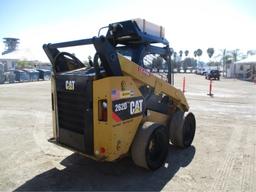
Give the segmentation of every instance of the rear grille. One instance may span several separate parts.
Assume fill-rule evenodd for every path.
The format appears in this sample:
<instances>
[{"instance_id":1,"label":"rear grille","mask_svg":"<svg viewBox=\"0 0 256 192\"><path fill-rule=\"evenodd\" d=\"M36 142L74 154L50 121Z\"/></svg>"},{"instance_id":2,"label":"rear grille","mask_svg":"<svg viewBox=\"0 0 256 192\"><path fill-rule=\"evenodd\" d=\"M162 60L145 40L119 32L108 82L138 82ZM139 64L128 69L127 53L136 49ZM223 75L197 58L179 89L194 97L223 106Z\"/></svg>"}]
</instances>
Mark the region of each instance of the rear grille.
<instances>
[{"instance_id":1,"label":"rear grille","mask_svg":"<svg viewBox=\"0 0 256 192\"><path fill-rule=\"evenodd\" d=\"M64 129L78 133L83 134L86 126L86 98L86 94L84 93L78 92L80 93L72 92L62 92L58 91L57 94L58 115L59 125L60 128Z\"/></svg>"}]
</instances>

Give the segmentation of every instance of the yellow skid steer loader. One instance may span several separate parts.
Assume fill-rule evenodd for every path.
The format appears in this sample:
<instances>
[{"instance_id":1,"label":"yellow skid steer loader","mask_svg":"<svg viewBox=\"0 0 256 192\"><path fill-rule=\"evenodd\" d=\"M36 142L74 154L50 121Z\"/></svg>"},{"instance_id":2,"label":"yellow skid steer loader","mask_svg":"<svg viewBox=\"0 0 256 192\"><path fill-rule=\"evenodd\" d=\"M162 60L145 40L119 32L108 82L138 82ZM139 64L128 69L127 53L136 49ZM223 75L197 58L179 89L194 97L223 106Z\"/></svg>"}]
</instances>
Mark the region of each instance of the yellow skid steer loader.
<instances>
[{"instance_id":1,"label":"yellow skid steer loader","mask_svg":"<svg viewBox=\"0 0 256 192\"><path fill-rule=\"evenodd\" d=\"M189 107L184 94L173 86L173 78L171 62L172 51L169 46L169 42L165 39L164 28L141 19L136 19L109 24L106 35L85 39L52 44L44 44L43 48L52 65L53 72L51 80L53 127L53 137L50 141L91 158L100 161L113 161L130 154L134 162L138 166L153 170L162 166L167 156L169 143L181 148L185 148L190 146L195 135L196 123L194 115L188 111ZM89 66L85 66L76 56L67 52L60 52L59 48L78 46L94 45L95 53L93 59L89 58ZM161 65L166 65L167 76L166 80L152 73L152 68Z\"/></svg>"}]
</instances>

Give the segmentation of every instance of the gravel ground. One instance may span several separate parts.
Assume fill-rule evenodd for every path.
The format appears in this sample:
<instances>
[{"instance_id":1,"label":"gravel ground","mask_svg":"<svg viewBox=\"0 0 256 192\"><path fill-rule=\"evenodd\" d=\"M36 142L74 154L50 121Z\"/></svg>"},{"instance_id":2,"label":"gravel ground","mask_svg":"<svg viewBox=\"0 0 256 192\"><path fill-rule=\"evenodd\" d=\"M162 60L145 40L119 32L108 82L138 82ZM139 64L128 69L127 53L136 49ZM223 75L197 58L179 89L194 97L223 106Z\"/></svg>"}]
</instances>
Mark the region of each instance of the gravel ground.
<instances>
[{"instance_id":1,"label":"gravel ground","mask_svg":"<svg viewBox=\"0 0 256 192\"><path fill-rule=\"evenodd\" d=\"M56 146L46 141L51 137L51 121L50 82L21 83L0 85L0 191L11 191L18 190L33 191L38 190L42 191L47 190L123 190L127 191L142 190L146 191L150 190L183 191L256 191L256 84L248 82L230 79L222 79L218 81L213 81L213 97L208 96L209 81L200 76L192 74L179 74L175 76L175 86L181 88L183 77L186 77L186 95L192 111L196 114L197 130L193 146L185 150L177 149L170 145L169 154L165 166L154 172L149 171L136 167L129 157L112 163L100 163L83 157L68 150Z\"/></svg>"}]
</instances>

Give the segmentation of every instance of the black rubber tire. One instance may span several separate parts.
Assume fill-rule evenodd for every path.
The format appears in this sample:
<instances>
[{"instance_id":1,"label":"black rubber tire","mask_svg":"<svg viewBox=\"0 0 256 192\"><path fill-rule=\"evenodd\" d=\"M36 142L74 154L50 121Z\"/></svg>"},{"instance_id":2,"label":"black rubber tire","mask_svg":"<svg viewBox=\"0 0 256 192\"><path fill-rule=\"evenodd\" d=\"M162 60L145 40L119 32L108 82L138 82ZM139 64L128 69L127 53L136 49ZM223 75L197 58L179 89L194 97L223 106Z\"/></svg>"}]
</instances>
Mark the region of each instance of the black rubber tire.
<instances>
[{"instance_id":1,"label":"black rubber tire","mask_svg":"<svg viewBox=\"0 0 256 192\"><path fill-rule=\"evenodd\" d=\"M133 143L131 147L131 153L133 161L136 165L147 169L154 170L155 170L161 167L164 163L168 154L168 149L169 143L168 134L165 127L162 125L150 122L145 122L142 127L140 127L136 135Z\"/></svg>"},{"instance_id":2,"label":"black rubber tire","mask_svg":"<svg viewBox=\"0 0 256 192\"><path fill-rule=\"evenodd\" d=\"M185 148L189 147L192 143L194 138L196 127L196 123L195 116L190 112L185 114L185 113L179 110L180 111L178 111L174 113L170 122L169 129L169 137L173 145L177 146L178 147Z\"/></svg>"}]
</instances>

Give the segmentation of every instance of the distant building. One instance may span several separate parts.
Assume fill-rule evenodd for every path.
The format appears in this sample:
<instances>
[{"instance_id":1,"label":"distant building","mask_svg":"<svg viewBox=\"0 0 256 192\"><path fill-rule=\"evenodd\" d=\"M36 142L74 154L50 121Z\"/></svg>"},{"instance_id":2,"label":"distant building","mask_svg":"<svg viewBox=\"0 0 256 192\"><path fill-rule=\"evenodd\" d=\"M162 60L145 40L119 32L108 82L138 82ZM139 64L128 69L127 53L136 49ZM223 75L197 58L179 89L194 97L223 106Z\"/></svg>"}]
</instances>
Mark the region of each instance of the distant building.
<instances>
[{"instance_id":1,"label":"distant building","mask_svg":"<svg viewBox=\"0 0 256 192\"><path fill-rule=\"evenodd\" d=\"M18 38L3 38L4 41L3 42L5 45L5 49L3 53L2 51L2 55L7 54L11 52L16 50L18 46L19 42L20 43Z\"/></svg>"},{"instance_id":2,"label":"distant building","mask_svg":"<svg viewBox=\"0 0 256 192\"><path fill-rule=\"evenodd\" d=\"M31 61L36 65L37 65L40 63L37 58L31 50L32 49L18 49L18 44L20 44L19 39L17 38L3 38L5 46L5 49L0 56L0 64L1 62L4 66L4 70L5 72L11 70L11 69L15 69L18 61L24 61L22 60Z\"/></svg>"},{"instance_id":3,"label":"distant building","mask_svg":"<svg viewBox=\"0 0 256 192\"><path fill-rule=\"evenodd\" d=\"M240 61L235 62L228 65L227 66L227 77L230 78L236 78L251 81L256 80L256 55L252 55L247 58Z\"/></svg>"},{"instance_id":4,"label":"distant building","mask_svg":"<svg viewBox=\"0 0 256 192\"><path fill-rule=\"evenodd\" d=\"M11 38L7 37L9 38L3 38L3 42L5 45L5 49L0 57L0 63L2 63L4 67L3 67L4 69L2 70L6 71L15 68L16 63L19 59L14 57L13 55L8 55L11 53L16 51L19 43L19 39L17 38Z\"/></svg>"}]
</instances>

